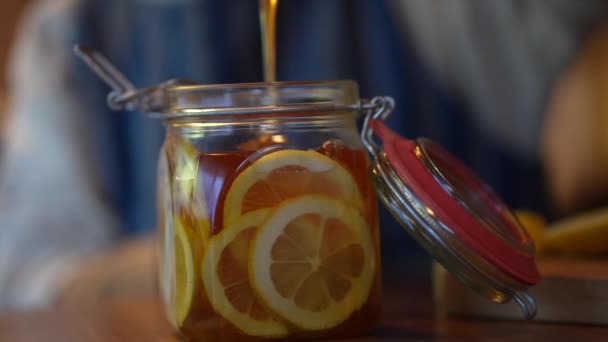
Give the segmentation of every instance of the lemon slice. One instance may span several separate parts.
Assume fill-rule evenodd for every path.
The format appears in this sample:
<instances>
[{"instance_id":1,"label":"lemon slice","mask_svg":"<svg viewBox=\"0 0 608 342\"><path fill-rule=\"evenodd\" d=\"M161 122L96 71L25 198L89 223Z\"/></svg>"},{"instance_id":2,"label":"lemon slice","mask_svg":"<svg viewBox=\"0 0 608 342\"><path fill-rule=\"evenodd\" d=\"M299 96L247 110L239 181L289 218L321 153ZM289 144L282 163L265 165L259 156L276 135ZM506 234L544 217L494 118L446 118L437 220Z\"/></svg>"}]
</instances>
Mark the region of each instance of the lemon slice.
<instances>
[{"instance_id":1,"label":"lemon slice","mask_svg":"<svg viewBox=\"0 0 608 342\"><path fill-rule=\"evenodd\" d=\"M165 310L166 316L172 325L177 327L177 324L174 310L175 306L174 296L175 262L175 256L174 239L172 235L174 222L171 195L171 189L169 175L169 168L167 156L163 149L160 155L158 163L157 207L157 224L159 231L159 250L161 259L158 275L160 278L160 290Z\"/></svg>"},{"instance_id":2,"label":"lemon slice","mask_svg":"<svg viewBox=\"0 0 608 342\"><path fill-rule=\"evenodd\" d=\"M365 302L372 286L375 272L375 261L374 244L366 221L357 210L329 197L312 195L300 197L286 202L278 207L259 230L253 244L249 270L251 283L263 302L277 314L297 327L308 330L319 330L332 328L346 320L352 312L360 308Z\"/></svg>"},{"instance_id":3,"label":"lemon slice","mask_svg":"<svg viewBox=\"0 0 608 342\"><path fill-rule=\"evenodd\" d=\"M175 232L174 246L175 270L175 302L175 316L178 326L181 326L188 314L192 303L193 296L197 281L194 270L194 255L191 246L191 239L186 228L180 220L176 219L174 224Z\"/></svg>"},{"instance_id":4,"label":"lemon slice","mask_svg":"<svg viewBox=\"0 0 608 342\"><path fill-rule=\"evenodd\" d=\"M345 168L335 161L313 150L306 151L289 149L275 151L263 156L244 169L233 182L226 196L224 207L224 222L231 222L247 212L259 209L276 207L282 201L304 195L319 194L347 201L356 208L363 212L364 204L362 197L355 181L352 176Z\"/></svg>"},{"instance_id":5,"label":"lemon slice","mask_svg":"<svg viewBox=\"0 0 608 342\"><path fill-rule=\"evenodd\" d=\"M250 285L248 271L248 263L250 244L259 227L268 216L269 210L258 210L246 214L233 224L227 227L211 239L203 263L202 274L204 286L210 302L214 310L246 334L253 336L266 337L281 337L286 335L288 331L284 324L277 320L268 309L264 307L256 297Z\"/></svg>"},{"instance_id":6,"label":"lemon slice","mask_svg":"<svg viewBox=\"0 0 608 342\"><path fill-rule=\"evenodd\" d=\"M209 216L207 211L205 195L202 182L199 182L199 172L200 162L198 152L194 146L187 140L181 140L174 141L170 139L167 149L171 167L173 206L174 212L179 215L183 222L191 227L200 234L203 244L206 244L209 239L210 234Z\"/></svg>"},{"instance_id":7,"label":"lemon slice","mask_svg":"<svg viewBox=\"0 0 608 342\"><path fill-rule=\"evenodd\" d=\"M170 139L167 144L167 151L171 164L171 175L173 182L173 192L175 199L183 205L187 205L191 203L197 179L199 166L198 153L195 147L188 140L176 140Z\"/></svg>"}]
</instances>

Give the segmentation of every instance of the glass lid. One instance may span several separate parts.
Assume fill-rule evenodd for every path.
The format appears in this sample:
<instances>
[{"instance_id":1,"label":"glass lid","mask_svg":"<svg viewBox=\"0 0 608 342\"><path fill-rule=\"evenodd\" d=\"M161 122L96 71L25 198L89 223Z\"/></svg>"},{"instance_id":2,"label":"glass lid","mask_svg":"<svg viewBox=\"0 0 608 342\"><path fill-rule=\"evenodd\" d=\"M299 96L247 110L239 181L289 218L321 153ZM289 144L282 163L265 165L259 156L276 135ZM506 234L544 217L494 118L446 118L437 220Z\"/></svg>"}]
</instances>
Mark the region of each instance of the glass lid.
<instances>
[{"instance_id":1,"label":"glass lid","mask_svg":"<svg viewBox=\"0 0 608 342\"><path fill-rule=\"evenodd\" d=\"M507 205L497 196L495 192L458 159L437 144L427 139L410 140L401 137L387 127L382 121L394 110L394 100L389 97L377 97L370 103L376 107L368 111L362 131L362 141L372 156L372 174L380 199L399 222L430 254L459 280L494 302L503 303L513 299L519 304L526 318L533 318L536 308L534 301L525 291L540 280L534 257L534 243L513 215ZM376 141L375 136L381 143L381 147Z\"/></svg>"}]
</instances>

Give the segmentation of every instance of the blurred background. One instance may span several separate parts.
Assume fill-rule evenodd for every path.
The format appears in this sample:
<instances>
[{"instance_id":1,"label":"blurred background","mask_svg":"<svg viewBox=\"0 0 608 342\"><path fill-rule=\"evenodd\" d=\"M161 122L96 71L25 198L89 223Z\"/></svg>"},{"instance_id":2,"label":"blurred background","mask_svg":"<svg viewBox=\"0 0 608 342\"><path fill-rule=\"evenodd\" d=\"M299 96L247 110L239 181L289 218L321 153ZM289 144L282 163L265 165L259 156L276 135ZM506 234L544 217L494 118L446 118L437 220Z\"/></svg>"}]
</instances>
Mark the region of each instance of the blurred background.
<instances>
[{"instance_id":1,"label":"blurred background","mask_svg":"<svg viewBox=\"0 0 608 342\"><path fill-rule=\"evenodd\" d=\"M0 65L3 71L0 75L1 79L0 86L0 106L2 109L0 112L0 122L4 122L7 102L7 76L5 70L7 69L11 50L15 39L15 35L19 21L21 18L24 10L31 1L25 0L21 1L17 0L12 0L10 1L6 1L0 4L0 13L1 18L0 23Z\"/></svg>"},{"instance_id":2,"label":"blurred background","mask_svg":"<svg viewBox=\"0 0 608 342\"><path fill-rule=\"evenodd\" d=\"M105 103L108 88L72 56L73 43L89 44L102 51L140 87L177 77L194 79L207 84L262 81L262 63L257 1L68 0L20 1L4 0L0 5L0 68L0 118L2 122L0 176L0 308L28 308L54 304L58 299L96 302L100 297L91 288L121 289L130 294L152 289L153 262L151 233L155 225L156 160L164 135L163 124L138 115L110 112ZM362 97L389 95L397 100L397 110L388 123L403 136L429 136L463 159L515 209L540 246L557 253L603 256L608 250L608 243L589 243L608 240L603 209L608 202L608 58L607 4L603 1L446 1L386 0L281 2L278 14L278 80L354 79L359 83ZM424 260L415 272L428 273L430 260L383 209L381 220L387 274L398 273L409 259ZM545 233L553 229L548 224L574 218L561 230L546 243Z\"/></svg>"}]
</instances>

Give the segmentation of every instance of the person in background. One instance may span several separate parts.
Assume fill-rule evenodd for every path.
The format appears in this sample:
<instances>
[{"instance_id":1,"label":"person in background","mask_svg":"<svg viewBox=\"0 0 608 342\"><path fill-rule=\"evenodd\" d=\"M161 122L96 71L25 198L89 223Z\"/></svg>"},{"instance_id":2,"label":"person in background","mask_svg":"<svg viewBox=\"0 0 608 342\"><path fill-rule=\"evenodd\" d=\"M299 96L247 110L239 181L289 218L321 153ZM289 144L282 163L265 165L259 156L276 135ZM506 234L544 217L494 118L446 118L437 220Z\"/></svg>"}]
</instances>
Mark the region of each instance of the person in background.
<instances>
[{"instance_id":1,"label":"person in background","mask_svg":"<svg viewBox=\"0 0 608 342\"><path fill-rule=\"evenodd\" d=\"M104 53L139 86L152 85L171 78L189 78L206 84L262 81L262 66L256 1L132 0L56 0L36 2L30 9L21 26L10 69L12 106L5 131L6 149L0 165L0 308L32 308L64 301L92 301L118 293L140 293L151 287L153 270L152 240L143 240L114 249L116 242L154 230L156 160L163 137L163 124L132 113L111 113L104 102L108 90L72 53L73 43L93 46ZM523 207L549 214L541 157L541 132L545 132L545 151L555 156L550 144L565 128L557 124L543 131L545 122L553 122L545 114L553 84L581 49L581 43L603 17L608 4L602 1L443 1L439 0L335 1L281 1L278 16L278 80L354 79L359 83L362 96L391 95L399 105L388 123L401 134L409 137L426 136L438 141L469 164L515 208ZM398 263L421 252L384 210L381 217L384 258ZM547 158L548 173L561 164ZM560 209L575 210L577 205L566 205Z\"/></svg>"}]
</instances>

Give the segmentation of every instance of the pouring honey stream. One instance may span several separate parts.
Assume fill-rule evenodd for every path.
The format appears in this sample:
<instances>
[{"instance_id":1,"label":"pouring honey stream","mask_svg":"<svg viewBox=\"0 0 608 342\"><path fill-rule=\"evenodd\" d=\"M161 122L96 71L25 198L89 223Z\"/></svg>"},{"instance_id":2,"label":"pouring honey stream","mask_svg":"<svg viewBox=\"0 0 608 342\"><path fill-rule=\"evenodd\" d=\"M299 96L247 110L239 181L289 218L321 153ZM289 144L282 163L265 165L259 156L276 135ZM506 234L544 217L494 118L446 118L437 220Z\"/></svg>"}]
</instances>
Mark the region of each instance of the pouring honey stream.
<instances>
[{"instance_id":1,"label":"pouring honey stream","mask_svg":"<svg viewBox=\"0 0 608 342\"><path fill-rule=\"evenodd\" d=\"M259 0L259 17L260 21L264 66L264 82L274 82L277 80L276 73L276 32L277 28L276 23L276 19L279 0Z\"/></svg>"}]
</instances>

